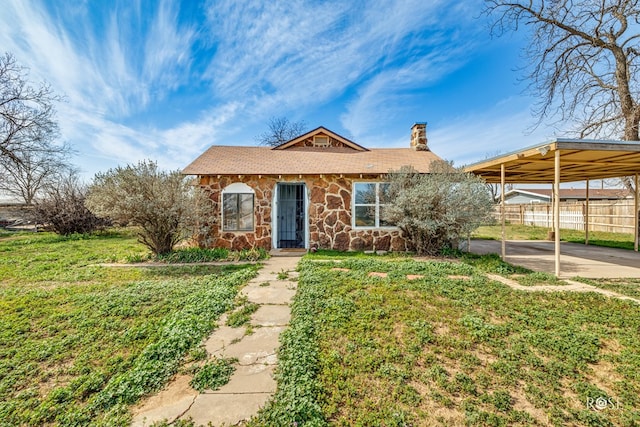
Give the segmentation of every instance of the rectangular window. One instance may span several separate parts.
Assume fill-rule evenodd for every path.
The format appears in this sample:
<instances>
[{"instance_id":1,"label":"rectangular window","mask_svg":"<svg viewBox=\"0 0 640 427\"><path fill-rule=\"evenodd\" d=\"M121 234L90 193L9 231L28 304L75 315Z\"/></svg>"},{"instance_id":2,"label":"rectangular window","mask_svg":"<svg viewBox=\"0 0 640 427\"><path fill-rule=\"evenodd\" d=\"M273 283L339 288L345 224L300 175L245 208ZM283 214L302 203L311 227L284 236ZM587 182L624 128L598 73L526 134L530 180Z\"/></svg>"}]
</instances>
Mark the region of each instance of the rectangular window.
<instances>
[{"instance_id":1,"label":"rectangular window","mask_svg":"<svg viewBox=\"0 0 640 427\"><path fill-rule=\"evenodd\" d=\"M388 195L389 183L360 183L354 183L354 210L353 214L355 227L387 227L394 226L383 219L383 214L385 207L389 202Z\"/></svg>"},{"instance_id":2,"label":"rectangular window","mask_svg":"<svg viewBox=\"0 0 640 427\"><path fill-rule=\"evenodd\" d=\"M223 193L223 231L253 231L254 227L254 194L232 193Z\"/></svg>"}]
</instances>

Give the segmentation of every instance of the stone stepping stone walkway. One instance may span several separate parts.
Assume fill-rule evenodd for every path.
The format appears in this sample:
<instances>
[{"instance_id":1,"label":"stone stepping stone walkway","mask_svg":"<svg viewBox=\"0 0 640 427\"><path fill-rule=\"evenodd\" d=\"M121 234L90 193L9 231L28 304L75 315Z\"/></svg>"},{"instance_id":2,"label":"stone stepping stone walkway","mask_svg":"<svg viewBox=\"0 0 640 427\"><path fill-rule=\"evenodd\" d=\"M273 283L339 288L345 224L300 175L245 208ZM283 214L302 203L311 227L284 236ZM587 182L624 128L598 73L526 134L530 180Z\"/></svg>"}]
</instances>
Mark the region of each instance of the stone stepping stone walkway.
<instances>
[{"instance_id":1,"label":"stone stepping stone walkway","mask_svg":"<svg viewBox=\"0 0 640 427\"><path fill-rule=\"evenodd\" d=\"M565 279L563 280L569 285L547 285L527 286L521 285L516 281L494 274L487 274L487 277L492 280L502 283L516 290L520 290L530 292L535 292L539 291L548 292L595 292L613 298L617 298L623 300L628 300L640 304L640 300L612 291L576 281Z\"/></svg>"},{"instance_id":2,"label":"stone stepping stone walkway","mask_svg":"<svg viewBox=\"0 0 640 427\"><path fill-rule=\"evenodd\" d=\"M251 333L247 333L247 327L233 328L225 325L226 315L219 320L219 327L205 340L204 345L210 358L237 358L236 368L228 383L217 390L207 390L201 394L189 385L192 376L179 374L161 391L142 402L133 409L133 427L151 426L154 422L165 420L171 422L191 419L197 425L228 426L237 425L251 418L265 405L276 389L276 382L273 375L277 362L277 351L280 333L288 326L290 319L290 304L296 291L298 273L294 271L300 258L299 256L280 256L267 259L257 277L251 280L240 292L248 301L260 305L251 317L250 324Z\"/></svg>"},{"instance_id":3,"label":"stone stepping stone walkway","mask_svg":"<svg viewBox=\"0 0 640 427\"><path fill-rule=\"evenodd\" d=\"M633 298L619 293L576 281L565 279L564 281L569 285L549 285L527 286L521 285L516 281L494 274L485 275L491 280L498 281L516 290L521 290L529 292L538 291L555 292L553 291L568 292L593 292L602 294L614 298L631 301L640 304L640 299ZM369 272L368 277L386 278L388 274L384 272ZM470 276L458 275L448 275L447 278L455 280L469 280ZM407 274L406 277L409 280L415 280L424 278L426 276L415 274ZM347 272L351 270L347 268L335 267L330 270L336 271Z\"/></svg>"}]
</instances>

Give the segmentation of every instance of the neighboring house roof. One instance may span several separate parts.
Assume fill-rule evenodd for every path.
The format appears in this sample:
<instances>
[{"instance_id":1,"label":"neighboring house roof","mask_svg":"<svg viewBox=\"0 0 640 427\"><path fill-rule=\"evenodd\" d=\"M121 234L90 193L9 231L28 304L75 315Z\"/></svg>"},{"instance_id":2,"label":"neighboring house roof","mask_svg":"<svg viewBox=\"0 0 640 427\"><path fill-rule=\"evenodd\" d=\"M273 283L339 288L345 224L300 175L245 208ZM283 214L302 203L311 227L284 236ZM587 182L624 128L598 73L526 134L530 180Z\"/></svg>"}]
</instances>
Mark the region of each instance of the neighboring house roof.
<instances>
[{"instance_id":1,"label":"neighboring house roof","mask_svg":"<svg viewBox=\"0 0 640 427\"><path fill-rule=\"evenodd\" d=\"M24 201L13 195L8 194L0 193L0 205L20 205L24 204Z\"/></svg>"},{"instance_id":2,"label":"neighboring house roof","mask_svg":"<svg viewBox=\"0 0 640 427\"><path fill-rule=\"evenodd\" d=\"M629 197L629 192L625 189L589 189L589 199L621 199ZM505 193L505 198L513 197L519 195L527 195L539 198L543 198L550 201L554 190L550 189L513 189ZM586 200L586 189L565 189L561 188L559 191L559 198L565 200L569 199L582 200Z\"/></svg>"},{"instance_id":3,"label":"neighboring house roof","mask_svg":"<svg viewBox=\"0 0 640 427\"><path fill-rule=\"evenodd\" d=\"M223 175L227 174L272 175L300 174L305 175L328 174L382 174L408 165L414 167L419 173L428 173L431 162L441 159L430 151L417 151L407 148L370 149L366 151L358 151L342 148L319 148L311 147L276 150L268 147L212 146L183 170L184 175Z\"/></svg>"},{"instance_id":4,"label":"neighboring house roof","mask_svg":"<svg viewBox=\"0 0 640 427\"><path fill-rule=\"evenodd\" d=\"M192 175L308 175L331 174L385 174L393 170L397 170L404 166L411 166L420 173L430 172L430 164L440 158L427 149L395 148L367 149L323 127L319 127L307 133L275 147L221 146L212 146L183 170L183 174ZM322 147L315 144L318 137L324 138Z\"/></svg>"}]
</instances>

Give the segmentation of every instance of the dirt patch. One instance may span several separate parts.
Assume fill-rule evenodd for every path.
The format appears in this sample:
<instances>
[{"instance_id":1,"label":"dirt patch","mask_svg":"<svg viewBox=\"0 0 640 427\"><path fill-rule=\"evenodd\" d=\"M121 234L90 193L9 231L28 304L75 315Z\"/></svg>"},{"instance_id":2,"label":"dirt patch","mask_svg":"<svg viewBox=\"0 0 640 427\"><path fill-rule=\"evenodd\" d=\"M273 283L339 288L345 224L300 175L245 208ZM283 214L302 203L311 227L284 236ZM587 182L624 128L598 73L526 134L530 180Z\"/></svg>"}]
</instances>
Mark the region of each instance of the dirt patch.
<instances>
[{"instance_id":1,"label":"dirt patch","mask_svg":"<svg viewBox=\"0 0 640 427\"><path fill-rule=\"evenodd\" d=\"M613 388L615 383L624 381L624 378L616 371L614 366L611 362L604 360L600 360L598 363L590 365L592 372L587 375L587 380L605 392L610 396L617 396Z\"/></svg>"},{"instance_id":2,"label":"dirt patch","mask_svg":"<svg viewBox=\"0 0 640 427\"><path fill-rule=\"evenodd\" d=\"M619 340L613 339L602 339L600 340L601 344L601 347L603 354L619 354L622 349L622 347L618 341Z\"/></svg>"},{"instance_id":3,"label":"dirt patch","mask_svg":"<svg viewBox=\"0 0 640 427\"><path fill-rule=\"evenodd\" d=\"M483 367L488 367L497 361L498 357L496 356L482 345L478 345L472 352L473 355L479 359Z\"/></svg>"},{"instance_id":4,"label":"dirt patch","mask_svg":"<svg viewBox=\"0 0 640 427\"><path fill-rule=\"evenodd\" d=\"M545 425L550 425L550 420L544 409L538 408L535 406L527 399L526 395L521 384L510 393L513 400L513 409L518 411L522 411L527 413L533 418L537 420L540 424Z\"/></svg>"},{"instance_id":5,"label":"dirt patch","mask_svg":"<svg viewBox=\"0 0 640 427\"><path fill-rule=\"evenodd\" d=\"M347 268L343 268L336 267L329 269L332 271L336 271L347 272L351 270Z\"/></svg>"},{"instance_id":6,"label":"dirt patch","mask_svg":"<svg viewBox=\"0 0 640 427\"><path fill-rule=\"evenodd\" d=\"M448 325L444 324L439 324L434 327L434 332L438 335L449 335L450 333L450 329Z\"/></svg>"},{"instance_id":7,"label":"dirt patch","mask_svg":"<svg viewBox=\"0 0 640 427\"><path fill-rule=\"evenodd\" d=\"M572 380L567 378L563 378L560 383L562 390L562 395L566 402L568 407L572 409L579 410L585 409L585 403L579 396L572 388Z\"/></svg>"},{"instance_id":8,"label":"dirt patch","mask_svg":"<svg viewBox=\"0 0 640 427\"><path fill-rule=\"evenodd\" d=\"M450 397L452 404L448 407L439 402L435 401L432 396L435 391L428 385L418 381L412 381L408 384L413 387L423 398L420 408L424 413L429 414L428 418L419 421L426 422L425 426L456 426L465 425L465 416L464 411L460 409L461 399L454 397Z\"/></svg>"},{"instance_id":9,"label":"dirt patch","mask_svg":"<svg viewBox=\"0 0 640 427\"><path fill-rule=\"evenodd\" d=\"M376 277L385 278L389 275L387 273L383 272L370 272L369 274L368 272L368 277Z\"/></svg>"},{"instance_id":10,"label":"dirt patch","mask_svg":"<svg viewBox=\"0 0 640 427\"><path fill-rule=\"evenodd\" d=\"M174 267L197 266L223 266L230 265L253 264L259 264L261 261L211 261L201 262L179 263L169 263L165 262L145 261L147 262L135 263L101 263L96 265L101 267L122 268L159 268Z\"/></svg>"}]
</instances>

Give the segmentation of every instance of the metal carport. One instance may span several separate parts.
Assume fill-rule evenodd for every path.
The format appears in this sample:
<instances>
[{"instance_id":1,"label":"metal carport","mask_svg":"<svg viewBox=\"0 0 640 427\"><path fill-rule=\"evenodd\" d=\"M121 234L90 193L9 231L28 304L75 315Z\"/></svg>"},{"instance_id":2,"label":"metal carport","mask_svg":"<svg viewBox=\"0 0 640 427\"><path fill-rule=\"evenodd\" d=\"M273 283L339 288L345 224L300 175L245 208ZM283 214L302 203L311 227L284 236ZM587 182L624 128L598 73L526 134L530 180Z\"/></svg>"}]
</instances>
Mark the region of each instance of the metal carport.
<instances>
[{"instance_id":1,"label":"metal carport","mask_svg":"<svg viewBox=\"0 0 640 427\"><path fill-rule=\"evenodd\" d=\"M588 202L589 180L633 176L636 191L634 212L635 238L634 249L638 251L638 218L639 202L638 175L640 171L640 141L620 141L573 139L556 138L547 142L481 161L467 166L465 170L480 176L490 183L501 183L502 258L506 256L505 233L504 188L506 183L542 183L553 184L553 206L555 249L555 275L560 276L560 229L559 188L561 183L583 181L587 181L587 204ZM587 242L588 240L588 218L587 220Z\"/></svg>"}]
</instances>

